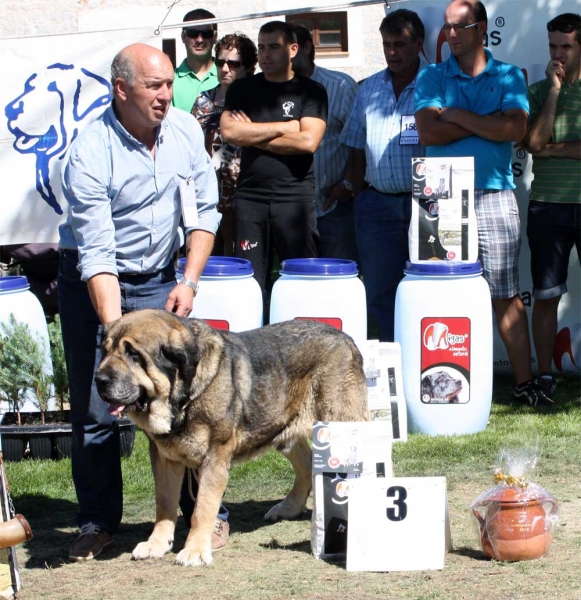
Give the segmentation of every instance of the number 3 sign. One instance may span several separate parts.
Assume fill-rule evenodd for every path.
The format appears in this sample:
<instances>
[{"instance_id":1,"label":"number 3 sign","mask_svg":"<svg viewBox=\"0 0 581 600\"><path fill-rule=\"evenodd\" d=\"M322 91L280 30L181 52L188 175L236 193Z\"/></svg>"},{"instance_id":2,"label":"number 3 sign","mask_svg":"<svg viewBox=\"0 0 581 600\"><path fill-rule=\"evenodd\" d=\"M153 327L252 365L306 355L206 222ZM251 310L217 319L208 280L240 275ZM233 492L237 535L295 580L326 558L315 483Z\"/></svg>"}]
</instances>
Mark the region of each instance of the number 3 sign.
<instances>
[{"instance_id":1,"label":"number 3 sign","mask_svg":"<svg viewBox=\"0 0 581 600\"><path fill-rule=\"evenodd\" d=\"M447 502L446 481L444 477L420 478L358 479L351 482L349 500L347 554L347 571L393 571L436 570L444 568L446 550L451 547Z\"/></svg>"}]
</instances>

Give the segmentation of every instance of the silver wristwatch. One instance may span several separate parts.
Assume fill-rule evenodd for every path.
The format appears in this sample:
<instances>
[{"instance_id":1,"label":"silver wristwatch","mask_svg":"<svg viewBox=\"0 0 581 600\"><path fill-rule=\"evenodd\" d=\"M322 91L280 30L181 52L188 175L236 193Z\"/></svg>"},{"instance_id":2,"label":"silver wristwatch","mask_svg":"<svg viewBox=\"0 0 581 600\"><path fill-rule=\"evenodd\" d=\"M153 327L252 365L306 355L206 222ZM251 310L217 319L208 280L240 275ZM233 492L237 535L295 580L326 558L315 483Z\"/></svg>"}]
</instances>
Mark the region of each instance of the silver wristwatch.
<instances>
[{"instance_id":1,"label":"silver wristwatch","mask_svg":"<svg viewBox=\"0 0 581 600\"><path fill-rule=\"evenodd\" d=\"M342 182L347 191L352 192L353 192L353 185L348 179L344 179L343 182Z\"/></svg>"},{"instance_id":2,"label":"silver wristwatch","mask_svg":"<svg viewBox=\"0 0 581 600\"><path fill-rule=\"evenodd\" d=\"M178 284L182 284L187 286L188 287L193 290L194 294L194 298L197 294L199 289L199 285L196 283L190 280L187 277L183 276L178 280Z\"/></svg>"}]
</instances>

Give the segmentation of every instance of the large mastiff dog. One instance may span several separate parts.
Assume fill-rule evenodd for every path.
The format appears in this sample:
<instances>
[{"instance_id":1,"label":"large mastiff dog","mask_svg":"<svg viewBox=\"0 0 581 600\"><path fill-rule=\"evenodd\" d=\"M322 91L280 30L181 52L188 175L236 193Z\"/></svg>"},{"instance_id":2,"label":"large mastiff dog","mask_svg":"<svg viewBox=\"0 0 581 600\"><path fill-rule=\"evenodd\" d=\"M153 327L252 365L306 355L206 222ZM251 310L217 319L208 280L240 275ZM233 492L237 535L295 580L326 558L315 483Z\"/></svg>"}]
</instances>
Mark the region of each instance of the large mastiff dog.
<instances>
[{"instance_id":1,"label":"large mastiff dog","mask_svg":"<svg viewBox=\"0 0 581 600\"><path fill-rule=\"evenodd\" d=\"M220 503L226 487L231 463L250 459L274 446L290 460L295 472L295 482L289 494L265 515L267 520L295 517L304 511L311 488L311 451L308 442L314 421L359 421L368 419L366 385L361 355L350 337L332 327L313 321L291 321L237 334L215 330L200 320L179 318L165 311L144 310L130 313L106 327L102 344L103 356L96 378L98 390L103 399L113 405L112 412L122 409L149 436L156 497L156 522L149 540L138 544L132 553L135 559L161 557L172 549L180 490L186 466L198 470L199 489L190 529L184 548L176 557L176 562L187 566L208 565L212 563L211 537Z\"/></svg>"}]
</instances>

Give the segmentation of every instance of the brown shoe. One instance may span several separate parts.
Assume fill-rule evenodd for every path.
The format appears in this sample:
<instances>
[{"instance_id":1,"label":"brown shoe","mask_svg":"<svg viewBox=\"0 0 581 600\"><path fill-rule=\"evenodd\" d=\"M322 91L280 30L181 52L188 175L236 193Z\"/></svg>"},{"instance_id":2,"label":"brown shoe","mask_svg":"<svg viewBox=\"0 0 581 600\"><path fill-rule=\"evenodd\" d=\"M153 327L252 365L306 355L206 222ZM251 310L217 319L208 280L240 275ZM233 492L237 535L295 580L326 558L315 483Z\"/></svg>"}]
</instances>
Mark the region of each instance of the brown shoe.
<instances>
[{"instance_id":1,"label":"brown shoe","mask_svg":"<svg viewBox=\"0 0 581 600\"><path fill-rule=\"evenodd\" d=\"M213 552L217 552L223 549L227 545L229 534L229 523L220 519L216 519L215 527L214 531L212 535L212 541L211 546Z\"/></svg>"},{"instance_id":2,"label":"brown shoe","mask_svg":"<svg viewBox=\"0 0 581 600\"><path fill-rule=\"evenodd\" d=\"M107 531L100 526L92 523L87 523L81 527L79 534L69 549L69 559L74 562L91 560L101 554L104 549L113 543L113 536Z\"/></svg>"}]
</instances>

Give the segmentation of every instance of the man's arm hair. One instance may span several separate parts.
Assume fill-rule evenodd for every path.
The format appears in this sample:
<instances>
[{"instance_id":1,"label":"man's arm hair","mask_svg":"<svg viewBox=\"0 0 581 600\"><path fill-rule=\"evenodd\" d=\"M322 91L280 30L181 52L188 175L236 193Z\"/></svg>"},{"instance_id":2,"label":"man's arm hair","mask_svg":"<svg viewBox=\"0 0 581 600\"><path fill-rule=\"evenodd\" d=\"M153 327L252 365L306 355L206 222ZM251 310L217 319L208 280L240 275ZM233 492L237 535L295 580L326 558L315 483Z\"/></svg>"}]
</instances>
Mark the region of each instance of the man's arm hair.
<instances>
[{"instance_id":1,"label":"man's arm hair","mask_svg":"<svg viewBox=\"0 0 581 600\"><path fill-rule=\"evenodd\" d=\"M548 91L547 96L534 120L530 123L526 134L521 145L533 154L543 151L551 139L557 107L560 90L552 87Z\"/></svg>"},{"instance_id":2,"label":"man's arm hair","mask_svg":"<svg viewBox=\"0 0 581 600\"><path fill-rule=\"evenodd\" d=\"M222 137L225 141L234 145L242 147L256 146L262 143L268 142L286 134L299 130L299 125L297 121L293 121L262 123L256 123L244 120L236 120L233 116L233 111L225 110L221 116L220 125L220 129Z\"/></svg>"},{"instance_id":3,"label":"man's arm hair","mask_svg":"<svg viewBox=\"0 0 581 600\"><path fill-rule=\"evenodd\" d=\"M87 284L90 297L93 305L101 323L106 324L115 320L121 317L121 298L119 282L116 275L109 273L99 273L88 279Z\"/></svg>"},{"instance_id":4,"label":"man's arm hair","mask_svg":"<svg viewBox=\"0 0 581 600\"><path fill-rule=\"evenodd\" d=\"M316 151L324 135L326 128L326 124L324 120L313 117L304 117L299 120L300 131L286 134L275 138L267 142L255 144L258 148L277 154L284 155L311 154Z\"/></svg>"},{"instance_id":5,"label":"man's arm hair","mask_svg":"<svg viewBox=\"0 0 581 600\"><path fill-rule=\"evenodd\" d=\"M441 109L434 107L429 107L420 110L414 114L421 144L425 146L434 146L447 144L472 136L471 132L453 123L446 122L440 119Z\"/></svg>"}]
</instances>

